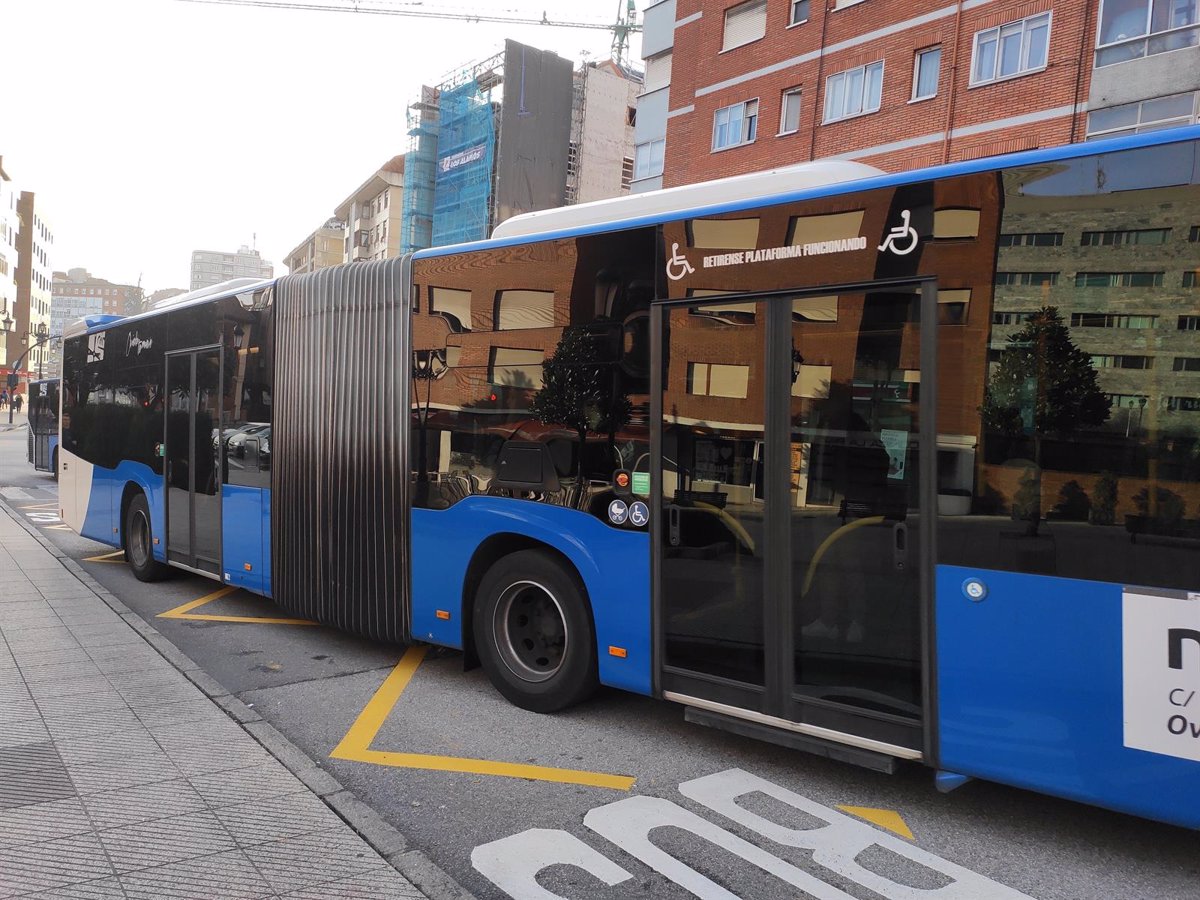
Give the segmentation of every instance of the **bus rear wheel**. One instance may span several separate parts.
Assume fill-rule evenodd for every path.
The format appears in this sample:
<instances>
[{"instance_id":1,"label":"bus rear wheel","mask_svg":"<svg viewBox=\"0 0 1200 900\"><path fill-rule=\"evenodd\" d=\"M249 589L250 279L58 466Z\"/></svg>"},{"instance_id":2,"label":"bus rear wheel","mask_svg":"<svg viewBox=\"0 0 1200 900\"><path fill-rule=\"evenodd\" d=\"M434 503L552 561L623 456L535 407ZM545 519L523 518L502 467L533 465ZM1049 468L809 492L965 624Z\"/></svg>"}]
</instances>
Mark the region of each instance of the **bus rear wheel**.
<instances>
[{"instance_id":1,"label":"bus rear wheel","mask_svg":"<svg viewBox=\"0 0 1200 900\"><path fill-rule=\"evenodd\" d=\"M578 577L545 552L530 549L501 558L485 575L476 594L473 621L475 647L482 665L496 689L513 704L533 712L548 713L567 708L589 697L598 687L597 663L594 630L585 594Z\"/></svg>"},{"instance_id":2,"label":"bus rear wheel","mask_svg":"<svg viewBox=\"0 0 1200 900\"><path fill-rule=\"evenodd\" d=\"M162 579L168 572L168 567L158 562L153 558L151 521L148 503L144 494L138 493L131 500L126 513L123 531L123 544L126 560L137 579L144 582L150 582Z\"/></svg>"}]
</instances>

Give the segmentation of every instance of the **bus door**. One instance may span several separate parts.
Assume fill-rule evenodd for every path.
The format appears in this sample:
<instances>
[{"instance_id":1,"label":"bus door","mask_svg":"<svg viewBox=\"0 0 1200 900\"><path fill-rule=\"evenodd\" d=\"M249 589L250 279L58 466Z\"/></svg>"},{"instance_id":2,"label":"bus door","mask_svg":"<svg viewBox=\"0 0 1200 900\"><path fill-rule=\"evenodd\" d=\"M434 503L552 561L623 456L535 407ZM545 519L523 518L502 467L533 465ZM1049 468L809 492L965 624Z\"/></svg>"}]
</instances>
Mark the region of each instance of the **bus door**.
<instances>
[{"instance_id":1,"label":"bus door","mask_svg":"<svg viewBox=\"0 0 1200 900\"><path fill-rule=\"evenodd\" d=\"M665 696L718 716L843 743L890 758L919 758L923 743L924 582L929 574L920 512L935 444L921 410L930 408L932 334L938 296L933 283L891 282L837 287L782 296L715 299L661 305L655 311L661 358L656 424L655 605L660 684Z\"/></svg>"},{"instance_id":2,"label":"bus door","mask_svg":"<svg viewBox=\"0 0 1200 900\"><path fill-rule=\"evenodd\" d=\"M167 399L164 428L164 472L167 513L167 557L170 562L208 573L220 574L221 556L220 442L219 437L221 354L219 347L167 354Z\"/></svg>"}]
</instances>

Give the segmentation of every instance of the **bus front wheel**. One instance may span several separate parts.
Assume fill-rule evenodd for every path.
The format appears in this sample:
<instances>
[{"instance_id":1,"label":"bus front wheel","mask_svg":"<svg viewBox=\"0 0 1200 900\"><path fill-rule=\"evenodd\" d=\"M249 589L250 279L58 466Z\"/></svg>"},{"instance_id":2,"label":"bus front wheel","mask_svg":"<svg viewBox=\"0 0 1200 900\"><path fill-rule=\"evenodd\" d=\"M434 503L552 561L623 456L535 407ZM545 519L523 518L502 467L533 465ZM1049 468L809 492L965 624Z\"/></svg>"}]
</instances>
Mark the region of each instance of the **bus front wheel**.
<instances>
[{"instance_id":1,"label":"bus front wheel","mask_svg":"<svg viewBox=\"0 0 1200 900\"><path fill-rule=\"evenodd\" d=\"M496 689L515 706L541 713L558 711L588 698L598 687L597 663L594 630L582 583L574 572L569 571L548 553L528 549L502 558L484 576L476 596L473 620L475 647L482 665Z\"/></svg>"},{"instance_id":2,"label":"bus front wheel","mask_svg":"<svg viewBox=\"0 0 1200 900\"><path fill-rule=\"evenodd\" d=\"M126 559L137 580L145 582L158 581L167 574L169 568L153 559L151 521L148 503L144 494L138 493L131 500L126 512L123 533L123 545Z\"/></svg>"}]
</instances>

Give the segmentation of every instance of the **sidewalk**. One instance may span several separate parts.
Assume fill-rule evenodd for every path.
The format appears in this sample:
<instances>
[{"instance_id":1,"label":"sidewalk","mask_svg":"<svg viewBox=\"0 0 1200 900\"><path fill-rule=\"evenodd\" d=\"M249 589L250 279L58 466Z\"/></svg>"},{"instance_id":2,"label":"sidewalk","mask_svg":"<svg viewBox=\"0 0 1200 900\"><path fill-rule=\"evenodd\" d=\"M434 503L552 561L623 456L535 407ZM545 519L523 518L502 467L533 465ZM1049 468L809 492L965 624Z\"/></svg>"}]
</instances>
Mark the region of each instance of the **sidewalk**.
<instances>
[{"instance_id":1,"label":"sidewalk","mask_svg":"<svg viewBox=\"0 0 1200 900\"><path fill-rule=\"evenodd\" d=\"M13 412L13 421L11 425L9 423L9 410L6 408L0 411L0 432L26 428L28 419L24 409L19 413Z\"/></svg>"},{"instance_id":2,"label":"sidewalk","mask_svg":"<svg viewBox=\"0 0 1200 900\"><path fill-rule=\"evenodd\" d=\"M306 898L420 898L424 896L307 786L253 736L166 658L174 649L140 619L84 583L0 504L0 784L0 897L79 898ZM319 778L324 773L304 758Z\"/></svg>"}]
</instances>

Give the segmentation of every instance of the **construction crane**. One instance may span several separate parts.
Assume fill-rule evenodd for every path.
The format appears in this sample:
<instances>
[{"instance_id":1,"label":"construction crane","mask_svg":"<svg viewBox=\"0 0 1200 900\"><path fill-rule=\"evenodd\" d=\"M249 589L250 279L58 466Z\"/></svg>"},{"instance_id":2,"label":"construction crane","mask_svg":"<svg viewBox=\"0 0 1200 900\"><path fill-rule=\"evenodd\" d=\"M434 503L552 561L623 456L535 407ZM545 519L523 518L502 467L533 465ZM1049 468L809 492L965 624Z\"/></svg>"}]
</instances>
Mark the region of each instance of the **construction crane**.
<instances>
[{"instance_id":1,"label":"construction crane","mask_svg":"<svg viewBox=\"0 0 1200 900\"><path fill-rule=\"evenodd\" d=\"M616 23L558 21L549 19L545 12L538 18L523 16L505 16L467 12L454 12L425 8L424 2L388 2L384 0L285 0L178 0L184 2L201 4L364 14L524 25L538 25L567 28L608 30L612 32L612 58L627 67L631 35L641 32L642 26L637 23L636 0L618 0Z\"/></svg>"}]
</instances>

